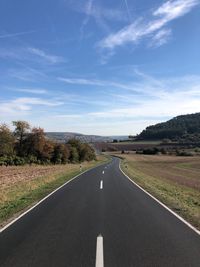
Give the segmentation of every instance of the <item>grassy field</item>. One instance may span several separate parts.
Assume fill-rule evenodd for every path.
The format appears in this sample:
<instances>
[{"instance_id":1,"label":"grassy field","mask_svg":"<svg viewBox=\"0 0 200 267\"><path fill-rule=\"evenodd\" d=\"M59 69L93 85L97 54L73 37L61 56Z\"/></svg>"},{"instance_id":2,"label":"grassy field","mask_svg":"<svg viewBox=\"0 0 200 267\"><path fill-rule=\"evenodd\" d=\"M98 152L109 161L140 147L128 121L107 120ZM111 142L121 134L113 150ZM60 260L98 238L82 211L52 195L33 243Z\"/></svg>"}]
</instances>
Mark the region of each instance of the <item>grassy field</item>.
<instances>
[{"instance_id":1,"label":"grassy field","mask_svg":"<svg viewBox=\"0 0 200 267\"><path fill-rule=\"evenodd\" d=\"M118 154L119 156L123 156L124 159L121 164L122 168L128 176L145 189L160 200L177 213L179 214L200 230L200 157L181 157L160 155L156 156L145 155L129 154L122 155Z\"/></svg>"},{"instance_id":2,"label":"grassy field","mask_svg":"<svg viewBox=\"0 0 200 267\"><path fill-rule=\"evenodd\" d=\"M7 167L0 167L0 224L1 228L4 225L34 204L58 187L76 175L81 173L80 168L80 164L66 164L68 165L40 166L29 166ZM97 165L107 161L109 159L104 156L98 156L97 161L90 162L86 162L82 163L82 172Z\"/></svg>"}]
</instances>

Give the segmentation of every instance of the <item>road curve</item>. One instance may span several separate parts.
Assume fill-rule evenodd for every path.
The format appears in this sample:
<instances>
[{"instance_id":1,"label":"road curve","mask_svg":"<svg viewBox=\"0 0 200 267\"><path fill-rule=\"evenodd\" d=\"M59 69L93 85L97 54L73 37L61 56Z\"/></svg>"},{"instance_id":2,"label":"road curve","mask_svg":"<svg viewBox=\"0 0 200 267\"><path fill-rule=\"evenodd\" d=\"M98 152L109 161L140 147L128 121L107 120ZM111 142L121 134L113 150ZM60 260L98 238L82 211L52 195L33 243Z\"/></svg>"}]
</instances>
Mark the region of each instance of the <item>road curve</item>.
<instances>
[{"instance_id":1,"label":"road curve","mask_svg":"<svg viewBox=\"0 0 200 267\"><path fill-rule=\"evenodd\" d=\"M119 169L119 159L114 158L112 162L95 168L81 175L60 189L0 234L0 266L5 267L48 267L69 267L93 267L99 262L106 267L153 267L157 266L196 267L200 267L200 236L128 180ZM100 254L100 259L96 258ZM100 249L96 251L99 245Z\"/></svg>"}]
</instances>

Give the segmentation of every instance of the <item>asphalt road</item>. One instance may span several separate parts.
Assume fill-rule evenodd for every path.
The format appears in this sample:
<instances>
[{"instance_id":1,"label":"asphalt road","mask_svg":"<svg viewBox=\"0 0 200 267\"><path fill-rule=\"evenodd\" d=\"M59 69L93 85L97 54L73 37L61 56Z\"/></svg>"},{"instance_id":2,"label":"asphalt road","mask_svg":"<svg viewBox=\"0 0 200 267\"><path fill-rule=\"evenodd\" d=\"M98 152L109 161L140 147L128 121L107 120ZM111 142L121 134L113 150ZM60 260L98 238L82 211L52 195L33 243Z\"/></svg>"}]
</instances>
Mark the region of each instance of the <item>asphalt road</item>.
<instances>
[{"instance_id":1,"label":"asphalt road","mask_svg":"<svg viewBox=\"0 0 200 267\"><path fill-rule=\"evenodd\" d=\"M129 181L119 170L119 160L115 158L111 163L100 166L83 174L59 190L0 234L0 266L13 267L38 267L42 266L49 267L94 267L96 260L96 244L98 235L102 234L104 261L104 267L122 267L153 266L200 267L200 236L192 230Z\"/></svg>"}]
</instances>

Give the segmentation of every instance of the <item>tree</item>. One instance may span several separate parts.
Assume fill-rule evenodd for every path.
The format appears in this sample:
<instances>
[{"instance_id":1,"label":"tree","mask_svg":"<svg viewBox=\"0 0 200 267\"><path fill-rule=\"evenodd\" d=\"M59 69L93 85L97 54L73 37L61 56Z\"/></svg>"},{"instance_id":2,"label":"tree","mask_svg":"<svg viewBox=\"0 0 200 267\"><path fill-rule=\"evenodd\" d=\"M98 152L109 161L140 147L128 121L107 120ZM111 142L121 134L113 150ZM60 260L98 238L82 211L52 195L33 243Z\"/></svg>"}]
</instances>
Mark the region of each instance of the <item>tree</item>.
<instances>
[{"instance_id":1,"label":"tree","mask_svg":"<svg viewBox=\"0 0 200 267\"><path fill-rule=\"evenodd\" d=\"M0 127L0 156L10 156L14 154L14 137L8 126L5 124L1 124Z\"/></svg>"},{"instance_id":2,"label":"tree","mask_svg":"<svg viewBox=\"0 0 200 267\"><path fill-rule=\"evenodd\" d=\"M81 144L80 149L80 153L79 157L80 161L90 161L96 159L95 151L94 150L90 145L86 144Z\"/></svg>"},{"instance_id":3,"label":"tree","mask_svg":"<svg viewBox=\"0 0 200 267\"><path fill-rule=\"evenodd\" d=\"M72 163L76 163L79 162L79 154L77 148L72 146L70 149L70 157L69 158Z\"/></svg>"},{"instance_id":4,"label":"tree","mask_svg":"<svg viewBox=\"0 0 200 267\"><path fill-rule=\"evenodd\" d=\"M29 130L30 130L30 126L28 122L24 121L13 121L13 125L15 126L14 135L15 136L16 136L18 142L16 147L17 149L17 154L20 156L24 156L23 146Z\"/></svg>"},{"instance_id":5,"label":"tree","mask_svg":"<svg viewBox=\"0 0 200 267\"><path fill-rule=\"evenodd\" d=\"M37 157L37 159L42 161L43 162L47 162L51 159L54 148L54 147L53 143L47 140L46 140L44 131L43 129L39 127L39 128L34 127L31 132L28 136L26 141L26 145L28 153L28 155L32 155Z\"/></svg>"},{"instance_id":6,"label":"tree","mask_svg":"<svg viewBox=\"0 0 200 267\"><path fill-rule=\"evenodd\" d=\"M68 142L68 143L70 146L71 147L70 160L74 162L81 161L90 161L96 159L96 157L94 149L88 144L84 143L84 144L79 141L80 140L74 139L70 139ZM75 157L75 161L74 159Z\"/></svg>"},{"instance_id":7,"label":"tree","mask_svg":"<svg viewBox=\"0 0 200 267\"><path fill-rule=\"evenodd\" d=\"M55 144L54 147L53 155L52 157L52 161L54 164L61 163L66 164L69 158L70 154L70 152L67 146L68 145L62 144Z\"/></svg>"}]
</instances>

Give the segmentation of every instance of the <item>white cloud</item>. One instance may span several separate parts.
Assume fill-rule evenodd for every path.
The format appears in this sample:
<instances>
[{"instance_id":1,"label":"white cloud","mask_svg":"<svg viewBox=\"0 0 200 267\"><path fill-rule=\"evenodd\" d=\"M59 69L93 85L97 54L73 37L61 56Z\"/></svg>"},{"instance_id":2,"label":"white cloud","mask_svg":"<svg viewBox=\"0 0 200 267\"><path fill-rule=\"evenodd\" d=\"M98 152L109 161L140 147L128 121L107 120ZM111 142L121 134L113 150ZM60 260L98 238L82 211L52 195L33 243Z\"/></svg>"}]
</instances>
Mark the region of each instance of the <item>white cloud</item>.
<instances>
[{"instance_id":1,"label":"white cloud","mask_svg":"<svg viewBox=\"0 0 200 267\"><path fill-rule=\"evenodd\" d=\"M30 34L35 32L37 31L26 31L24 32L10 33L1 34L0 37L0 39L3 39L15 37L19 36L24 35Z\"/></svg>"},{"instance_id":2,"label":"white cloud","mask_svg":"<svg viewBox=\"0 0 200 267\"><path fill-rule=\"evenodd\" d=\"M148 83L134 82L122 83L110 80L104 80L75 78L64 78L60 77L57 79L68 84L81 85L85 85L103 87L107 89L116 88L121 89L135 93L145 94L149 96L159 96L163 95L163 90L160 85L160 83L151 77L149 77L145 75L140 72L135 70L135 75L140 76L148 81Z\"/></svg>"},{"instance_id":3,"label":"white cloud","mask_svg":"<svg viewBox=\"0 0 200 267\"><path fill-rule=\"evenodd\" d=\"M11 69L8 71L8 75L11 77L15 78L19 80L33 82L41 80L45 80L49 79L47 75L42 71L41 71L38 69L32 68L25 65L23 65L23 68L19 68Z\"/></svg>"},{"instance_id":4,"label":"white cloud","mask_svg":"<svg viewBox=\"0 0 200 267\"><path fill-rule=\"evenodd\" d=\"M104 81L98 80L87 79L77 78L65 78L59 77L58 80L62 81L69 84L87 85L92 85L103 86L105 85Z\"/></svg>"},{"instance_id":5,"label":"white cloud","mask_svg":"<svg viewBox=\"0 0 200 267\"><path fill-rule=\"evenodd\" d=\"M131 16L129 7L128 2L127 0L124 0L127 12L130 22L131 20Z\"/></svg>"},{"instance_id":6,"label":"white cloud","mask_svg":"<svg viewBox=\"0 0 200 267\"><path fill-rule=\"evenodd\" d=\"M98 46L101 48L113 49L119 46L125 45L126 44L131 43L135 44L144 38L150 37L153 35L158 35L162 33L161 31L163 27L167 25L170 21L174 20L186 14L192 10L195 6L199 4L199 0L177 0L173 1L167 1L161 6L152 13L153 18L146 22L144 18L140 18L133 23L123 28L119 31L115 33L109 35L98 43Z\"/></svg>"},{"instance_id":7,"label":"white cloud","mask_svg":"<svg viewBox=\"0 0 200 267\"><path fill-rule=\"evenodd\" d=\"M81 35L81 39L82 39L84 35L84 31L87 25L89 24L90 20L93 20L97 25L101 29L106 32L110 32L109 21L128 21L127 17L126 12L120 9L121 8L116 8L116 4L113 8L110 8L104 7L98 4L97 1L91 0L86 0L88 1L82 0L78 0L80 1L72 1L68 3L69 6L77 12L84 14L85 14L85 17L82 22L80 29Z\"/></svg>"},{"instance_id":8,"label":"white cloud","mask_svg":"<svg viewBox=\"0 0 200 267\"><path fill-rule=\"evenodd\" d=\"M34 89L30 88L32 89L26 88L22 88L24 89L15 89L15 91L22 92L22 93L35 94L46 94L47 92L47 90L43 89Z\"/></svg>"},{"instance_id":9,"label":"white cloud","mask_svg":"<svg viewBox=\"0 0 200 267\"><path fill-rule=\"evenodd\" d=\"M167 21L170 21L186 14L191 11L191 9L195 6L199 4L199 0L177 0L173 1L171 0L166 2L156 10L154 11L153 15L156 16L164 16Z\"/></svg>"},{"instance_id":10,"label":"white cloud","mask_svg":"<svg viewBox=\"0 0 200 267\"><path fill-rule=\"evenodd\" d=\"M62 57L50 54L40 49L33 47L19 47L15 46L17 47L10 47L0 48L0 58L8 59L12 59L16 60L21 63L22 62L35 62L41 64L41 63L48 64L52 65L61 63L66 61L62 58Z\"/></svg>"},{"instance_id":11,"label":"white cloud","mask_svg":"<svg viewBox=\"0 0 200 267\"><path fill-rule=\"evenodd\" d=\"M55 64L63 62L63 59L61 57L53 55L51 55L42 50L37 48L30 47L26 49L29 51L27 52L31 52L30 53L37 56L51 64Z\"/></svg>"},{"instance_id":12,"label":"white cloud","mask_svg":"<svg viewBox=\"0 0 200 267\"><path fill-rule=\"evenodd\" d=\"M157 47L161 46L166 43L167 43L171 35L171 32L173 32L169 29L162 29L156 33L152 38L150 45L152 47Z\"/></svg>"},{"instance_id":13,"label":"white cloud","mask_svg":"<svg viewBox=\"0 0 200 267\"><path fill-rule=\"evenodd\" d=\"M4 101L0 100L0 110L1 114L6 116L10 114L13 114L19 115L20 112L26 112L32 110L32 107L35 106L39 106L54 107L59 106L63 104L63 102L55 100L46 100L39 98L34 98L24 97L20 97L22 98L17 98L13 100Z\"/></svg>"}]
</instances>

